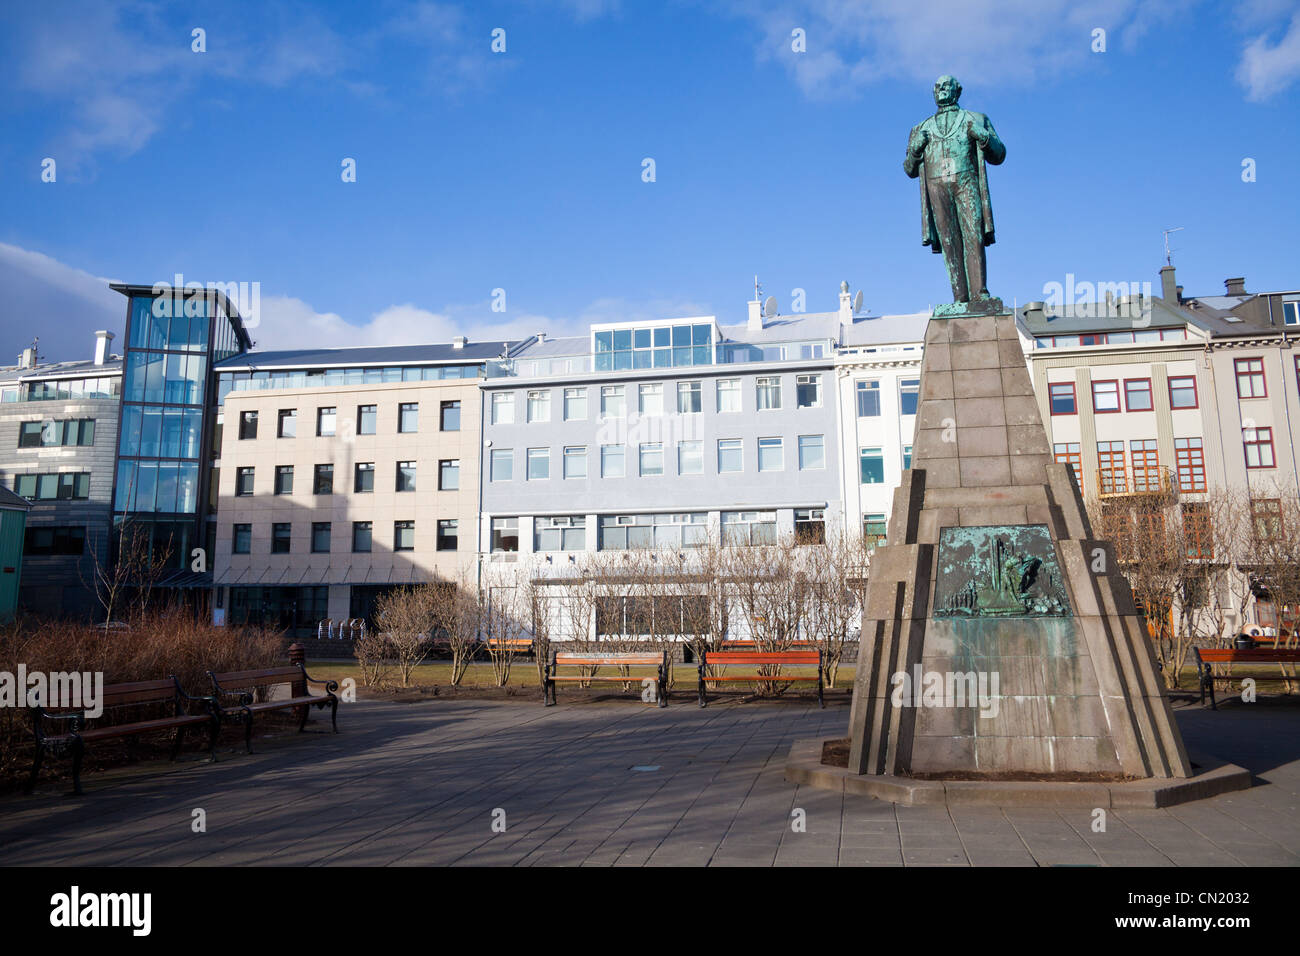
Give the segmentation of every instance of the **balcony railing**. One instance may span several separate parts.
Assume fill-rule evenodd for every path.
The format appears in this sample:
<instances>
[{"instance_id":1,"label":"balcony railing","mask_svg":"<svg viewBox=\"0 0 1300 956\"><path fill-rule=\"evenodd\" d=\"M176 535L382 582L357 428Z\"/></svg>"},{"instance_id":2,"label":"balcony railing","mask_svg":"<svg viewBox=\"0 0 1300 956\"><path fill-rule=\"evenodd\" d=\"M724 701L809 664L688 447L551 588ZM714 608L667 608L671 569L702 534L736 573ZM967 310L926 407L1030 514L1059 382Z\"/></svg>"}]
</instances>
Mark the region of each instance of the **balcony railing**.
<instances>
[{"instance_id":1,"label":"balcony railing","mask_svg":"<svg viewBox=\"0 0 1300 956\"><path fill-rule=\"evenodd\" d=\"M1099 468L1097 475L1098 496L1103 499L1140 496L1174 497L1179 494L1179 486L1176 475L1171 467L1158 466Z\"/></svg>"}]
</instances>

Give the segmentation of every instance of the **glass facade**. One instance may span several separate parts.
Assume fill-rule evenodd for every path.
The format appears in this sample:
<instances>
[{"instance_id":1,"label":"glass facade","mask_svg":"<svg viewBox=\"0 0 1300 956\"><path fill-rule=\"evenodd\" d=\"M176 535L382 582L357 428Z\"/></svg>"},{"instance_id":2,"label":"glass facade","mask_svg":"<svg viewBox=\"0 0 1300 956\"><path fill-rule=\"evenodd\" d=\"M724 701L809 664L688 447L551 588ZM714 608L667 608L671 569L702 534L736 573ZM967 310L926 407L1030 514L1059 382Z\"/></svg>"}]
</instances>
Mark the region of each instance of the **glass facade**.
<instances>
[{"instance_id":1,"label":"glass facade","mask_svg":"<svg viewBox=\"0 0 1300 956\"><path fill-rule=\"evenodd\" d=\"M484 376L484 366L480 364L448 366L399 366L270 371L245 369L218 372L217 399L221 405L230 391L252 391L322 387L456 379L475 379Z\"/></svg>"},{"instance_id":2,"label":"glass facade","mask_svg":"<svg viewBox=\"0 0 1300 956\"><path fill-rule=\"evenodd\" d=\"M595 371L701 366L714 364L714 341L712 324L702 323L644 328L627 328L603 330L594 332Z\"/></svg>"}]
</instances>

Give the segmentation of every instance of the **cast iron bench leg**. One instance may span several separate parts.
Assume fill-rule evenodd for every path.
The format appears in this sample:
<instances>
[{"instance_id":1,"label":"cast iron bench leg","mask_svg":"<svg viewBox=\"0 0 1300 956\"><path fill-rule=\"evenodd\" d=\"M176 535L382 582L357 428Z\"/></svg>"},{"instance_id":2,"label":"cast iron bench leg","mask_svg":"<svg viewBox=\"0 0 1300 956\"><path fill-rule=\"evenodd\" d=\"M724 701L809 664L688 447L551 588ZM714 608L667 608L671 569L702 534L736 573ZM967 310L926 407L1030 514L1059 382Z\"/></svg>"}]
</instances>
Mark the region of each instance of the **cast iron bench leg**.
<instances>
[{"instance_id":1,"label":"cast iron bench leg","mask_svg":"<svg viewBox=\"0 0 1300 956\"><path fill-rule=\"evenodd\" d=\"M74 785L72 795L83 795L80 776L84 747L84 743L79 736L74 735L71 743L72 757L72 769Z\"/></svg>"},{"instance_id":2,"label":"cast iron bench leg","mask_svg":"<svg viewBox=\"0 0 1300 956\"><path fill-rule=\"evenodd\" d=\"M33 765L27 782L24 788L25 793L30 794L34 788L42 765L45 749L44 745L39 741L36 746Z\"/></svg>"},{"instance_id":3,"label":"cast iron bench leg","mask_svg":"<svg viewBox=\"0 0 1300 956\"><path fill-rule=\"evenodd\" d=\"M170 757L170 761L175 761L180 753L183 743L186 727L183 725L176 727L176 734Z\"/></svg>"}]
</instances>

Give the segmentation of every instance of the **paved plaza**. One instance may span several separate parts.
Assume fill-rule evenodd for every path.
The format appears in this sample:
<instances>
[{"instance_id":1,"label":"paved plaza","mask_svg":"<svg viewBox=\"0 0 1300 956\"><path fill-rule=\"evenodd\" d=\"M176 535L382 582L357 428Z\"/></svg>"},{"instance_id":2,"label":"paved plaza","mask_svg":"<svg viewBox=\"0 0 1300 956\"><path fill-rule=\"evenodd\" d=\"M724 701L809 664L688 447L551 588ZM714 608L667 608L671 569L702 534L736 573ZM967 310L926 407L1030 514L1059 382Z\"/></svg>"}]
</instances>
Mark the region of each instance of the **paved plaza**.
<instances>
[{"instance_id":1,"label":"paved plaza","mask_svg":"<svg viewBox=\"0 0 1300 956\"><path fill-rule=\"evenodd\" d=\"M260 740L252 757L226 748L215 766L190 755L177 765L156 764L87 776L85 798L67 798L52 784L30 797L0 798L0 864L13 865L972 865L1300 865L1300 704L1275 700L1211 710L1179 703L1174 710L1190 750L1225 756L1257 775L1253 789L1163 810L1110 811L1104 832L1093 832L1090 810L900 807L859 796L796 787L783 779L783 765L793 740L846 733L848 701L836 700L823 710L802 701L713 703L704 711L685 698L665 710L624 699L549 707L523 702L435 701L413 704L362 701L342 708L340 736L317 733ZM195 809L206 814L206 833L191 832Z\"/></svg>"}]
</instances>

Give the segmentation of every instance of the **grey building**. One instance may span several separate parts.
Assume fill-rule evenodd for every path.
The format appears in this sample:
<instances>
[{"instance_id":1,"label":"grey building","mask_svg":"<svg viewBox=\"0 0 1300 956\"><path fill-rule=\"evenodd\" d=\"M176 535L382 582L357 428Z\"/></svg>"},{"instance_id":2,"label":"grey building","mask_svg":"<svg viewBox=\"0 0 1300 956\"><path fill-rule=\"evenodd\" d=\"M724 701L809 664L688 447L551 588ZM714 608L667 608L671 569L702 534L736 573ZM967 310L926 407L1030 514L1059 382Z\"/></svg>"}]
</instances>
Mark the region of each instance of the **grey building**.
<instances>
[{"instance_id":1,"label":"grey building","mask_svg":"<svg viewBox=\"0 0 1300 956\"><path fill-rule=\"evenodd\" d=\"M18 597L18 609L31 613L92 618L100 614L94 586L96 570L108 565L115 452L118 430L122 369L121 357L108 353L112 332L98 331L93 360L41 363L34 348L25 350L17 365L0 370L0 484L32 503L26 525L22 579Z\"/></svg>"}]
</instances>

